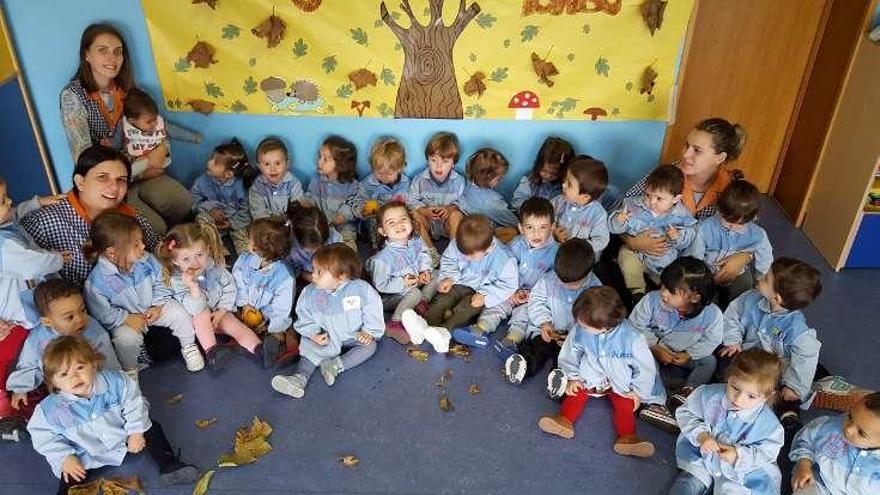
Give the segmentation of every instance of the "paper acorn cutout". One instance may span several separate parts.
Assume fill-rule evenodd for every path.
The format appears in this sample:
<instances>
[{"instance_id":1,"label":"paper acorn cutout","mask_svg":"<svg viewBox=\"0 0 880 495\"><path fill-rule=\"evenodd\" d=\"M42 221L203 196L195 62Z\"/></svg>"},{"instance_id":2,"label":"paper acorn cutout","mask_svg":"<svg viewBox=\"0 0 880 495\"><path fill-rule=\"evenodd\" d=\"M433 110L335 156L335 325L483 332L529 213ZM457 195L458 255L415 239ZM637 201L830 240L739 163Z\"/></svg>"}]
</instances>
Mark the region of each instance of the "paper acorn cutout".
<instances>
[{"instance_id":1,"label":"paper acorn cutout","mask_svg":"<svg viewBox=\"0 0 880 495\"><path fill-rule=\"evenodd\" d=\"M534 92L527 90L520 92L513 96L508 105L508 108L515 109L515 120L531 120L535 109L540 108L540 104L538 96Z\"/></svg>"}]
</instances>

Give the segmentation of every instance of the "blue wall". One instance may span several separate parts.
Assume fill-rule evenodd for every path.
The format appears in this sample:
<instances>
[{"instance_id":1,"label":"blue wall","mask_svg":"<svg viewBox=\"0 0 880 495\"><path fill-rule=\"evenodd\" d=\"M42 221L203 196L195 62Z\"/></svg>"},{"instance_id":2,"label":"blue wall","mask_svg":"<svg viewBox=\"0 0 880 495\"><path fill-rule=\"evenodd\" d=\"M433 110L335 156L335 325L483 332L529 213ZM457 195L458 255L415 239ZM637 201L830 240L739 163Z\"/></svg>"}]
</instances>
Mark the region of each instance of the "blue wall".
<instances>
[{"instance_id":1,"label":"blue wall","mask_svg":"<svg viewBox=\"0 0 880 495\"><path fill-rule=\"evenodd\" d=\"M206 139L200 146L174 142L173 173L189 184L201 171L211 149L222 140L235 136L252 149L261 138L271 133L283 136L292 152L296 174L303 179L314 175L316 153L320 141L329 133L339 133L352 140L360 150L359 167L362 175L369 171L366 160L370 143L380 135L394 135L403 141L409 155L409 174L424 165L423 148L429 135L440 130L454 131L461 139L464 157L480 146L492 145L506 155L513 168L501 187L509 191L531 164L543 138L551 133L571 140L578 151L588 153L604 161L609 167L612 182L622 188L627 187L657 163L667 124L653 121L609 122L583 122L549 121L531 122L474 120L454 121L425 120L403 121L375 119L283 117L224 114L205 116L189 112L166 113L178 124L200 131ZM161 102L159 85L141 5L138 0L2 0L16 48L61 187L65 190L71 186L72 161L60 121L58 94L77 68L80 32L91 22L110 21L121 29L129 49L138 84Z\"/></svg>"},{"instance_id":2,"label":"blue wall","mask_svg":"<svg viewBox=\"0 0 880 495\"><path fill-rule=\"evenodd\" d=\"M0 147L4 154L4 159L0 160L0 175L7 180L7 193L15 205L36 195L44 196L50 194L50 185L45 173L34 133L29 121L18 79L14 75L0 86Z\"/></svg>"}]
</instances>

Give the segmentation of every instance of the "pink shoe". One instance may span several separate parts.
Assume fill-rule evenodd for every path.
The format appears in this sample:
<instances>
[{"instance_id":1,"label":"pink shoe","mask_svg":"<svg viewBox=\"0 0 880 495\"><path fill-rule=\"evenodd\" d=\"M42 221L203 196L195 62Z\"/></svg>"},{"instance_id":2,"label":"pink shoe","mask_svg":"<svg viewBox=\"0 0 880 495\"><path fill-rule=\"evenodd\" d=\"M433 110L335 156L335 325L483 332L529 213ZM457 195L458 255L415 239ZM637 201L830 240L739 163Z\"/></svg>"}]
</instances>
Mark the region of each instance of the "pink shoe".
<instances>
[{"instance_id":1,"label":"pink shoe","mask_svg":"<svg viewBox=\"0 0 880 495\"><path fill-rule=\"evenodd\" d=\"M385 335L393 339L402 345L408 345L411 341L410 337L400 320L391 320L386 324Z\"/></svg>"}]
</instances>

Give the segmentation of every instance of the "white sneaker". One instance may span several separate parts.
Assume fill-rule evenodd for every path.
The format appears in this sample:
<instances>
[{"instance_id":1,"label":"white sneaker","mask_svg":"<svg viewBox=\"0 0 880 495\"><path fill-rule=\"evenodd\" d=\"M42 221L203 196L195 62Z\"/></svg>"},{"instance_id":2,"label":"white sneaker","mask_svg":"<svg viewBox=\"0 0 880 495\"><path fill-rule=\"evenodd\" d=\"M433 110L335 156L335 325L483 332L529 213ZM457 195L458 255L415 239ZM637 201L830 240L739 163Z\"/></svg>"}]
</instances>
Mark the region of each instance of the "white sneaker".
<instances>
[{"instance_id":1,"label":"white sneaker","mask_svg":"<svg viewBox=\"0 0 880 495\"><path fill-rule=\"evenodd\" d=\"M333 386L336 378L339 374L341 370L337 358L323 360L320 364L321 373L327 386Z\"/></svg>"},{"instance_id":2,"label":"white sneaker","mask_svg":"<svg viewBox=\"0 0 880 495\"><path fill-rule=\"evenodd\" d=\"M192 343L182 347L181 352L185 361L186 367L188 371L195 372L202 370L205 365L204 359L196 344Z\"/></svg>"},{"instance_id":3,"label":"white sneaker","mask_svg":"<svg viewBox=\"0 0 880 495\"><path fill-rule=\"evenodd\" d=\"M272 378L271 385L274 390L280 393L299 399L304 397L305 389L307 381L304 375L298 373L293 375L277 375Z\"/></svg>"},{"instance_id":4,"label":"white sneaker","mask_svg":"<svg viewBox=\"0 0 880 495\"><path fill-rule=\"evenodd\" d=\"M550 372L547 379L547 390L550 397L554 399L560 398L565 394L568 383L568 380L564 373L561 369L557 368Z\"/></svg>"},{"instance_id":5,"label":"white sneaker","mask_svg":"<svg viewBox=\"0 0 880 495\"><path fill-rule=\"evenodd\" d=\"M428 327L427 321L412 309L406 309L401 315L401 322L409 335L412 343L419 346L425 339L425 331Z\"/></svg>"},{"instance_id":6,"label":"white sneaker","mask_svg":"<svg viewBox=\"0 0 880 495\"><path fill-rule=\"evenodd\" d=\"M515 353L509 357L505 362L504 369L504 373L509 383L516 385L520 385L524 379L527 369L527 364L525 359L521 354Z\"/></svg>"},{"instance_id":7,"label":"white sneaker","mask_svg":"<svg viewBox=\"0 0 880 495\"><path fill-rule=\"evenodd\" d=\"M439 327L429 326L424 329L424 339L429 342L437 353L445 353L449 351L451 335L447 328Z\"/></svg>"}]
</instances>

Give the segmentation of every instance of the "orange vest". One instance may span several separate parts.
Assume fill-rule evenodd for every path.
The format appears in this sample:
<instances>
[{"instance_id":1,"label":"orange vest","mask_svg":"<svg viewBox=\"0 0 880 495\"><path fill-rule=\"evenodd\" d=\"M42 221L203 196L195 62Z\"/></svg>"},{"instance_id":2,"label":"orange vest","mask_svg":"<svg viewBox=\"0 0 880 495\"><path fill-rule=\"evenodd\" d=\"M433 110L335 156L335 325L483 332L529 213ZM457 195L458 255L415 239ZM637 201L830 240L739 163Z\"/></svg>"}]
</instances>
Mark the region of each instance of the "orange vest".
<instances>
[{"instance_id":1,"label":"orange vest","mask_svg":"<svg viewBox=\"0 0 880 495\"><path fill-rule=\"evenodd\" d=\"M698 203L695 202L694 195L695 193L689 180L685 177L684 187L682 195L682 203L693 215L699 211L708 206L716 203L719 195L733 180L732 173L726 169L721 168L715 180L706 190Z\"/></svg>"}]
</instances>

